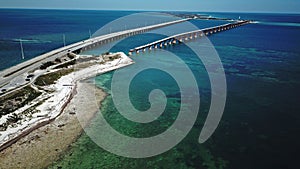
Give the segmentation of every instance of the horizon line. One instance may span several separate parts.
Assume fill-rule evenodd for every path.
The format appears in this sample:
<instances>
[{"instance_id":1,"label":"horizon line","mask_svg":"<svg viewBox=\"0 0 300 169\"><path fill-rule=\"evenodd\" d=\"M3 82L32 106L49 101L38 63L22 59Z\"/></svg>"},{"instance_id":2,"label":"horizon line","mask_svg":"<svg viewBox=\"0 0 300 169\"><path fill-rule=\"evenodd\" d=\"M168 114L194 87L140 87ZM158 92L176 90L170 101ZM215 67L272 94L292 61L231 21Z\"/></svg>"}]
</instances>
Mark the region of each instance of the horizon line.
<instances>
[{"instance_id":1,"label":"horizon line","mask_svg":"<svg viewBox=\"0 0 300 169\"><path fill-rule=\"evenodd\" d=\"M196 12L209 13L213 12L214 13L248 13L267 14L300 14L300 12L286 12L264 11L205 11L187 10L154 10L148 9L150 10L142 9L95 9L89 8L85 9L77 8L34 8L36 7L31 8L23 7L0 7L0 9L16 9L35 10L68 10L73 11L71 10L82 11L125 11L144 12Z\"/></svg>"}]
</instances>

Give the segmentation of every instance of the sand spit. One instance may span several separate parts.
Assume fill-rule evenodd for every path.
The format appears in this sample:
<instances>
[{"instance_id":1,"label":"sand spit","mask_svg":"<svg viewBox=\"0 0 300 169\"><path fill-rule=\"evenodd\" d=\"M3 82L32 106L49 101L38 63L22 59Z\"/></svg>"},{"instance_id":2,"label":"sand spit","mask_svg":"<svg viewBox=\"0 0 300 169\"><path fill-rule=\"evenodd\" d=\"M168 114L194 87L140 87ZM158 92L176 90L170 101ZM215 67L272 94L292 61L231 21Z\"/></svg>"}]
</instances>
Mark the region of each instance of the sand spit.
<instances>
[{"instance_id":1,"label":"sand spit","mask_svg":"<svg viewBox=\"0 0 300 169\"><path fill-rule=\"evenodd\" d=\"M91 97L95 98L99 104L105 98L106 94L100 89L95 87L95 85L82 82L78 82L76 89L77 93L70 102L67 106L63 112L57 119L50 123L33 131L0 153L0 168L6 169L7 168L15 169L18 168L44 168L50 165L54 161L58 160L61 154L67 150L70 144L71 144L79 137L83 130L81 124L79 123L75 114L73 114L74 110L74 106L84 106L79 104L82 97ZM87 122L90 120L99 109L99 107L93 102L89 102L92 104L86 105L85 103L86 111L80 113L85 114Z\"/></svg>"},{"instance_id":2,"label":"sand spit","mask_svg":"<svg viewBox=\"0 0 300 169\"><path fill-rule=\"evenodd\" d=\"M1 145L0 160L0 168L10 168L14 169L19 168L44 168L50 165L54 161L56 161L81 134L83 130L82 126L86 125L93 117L99 109L101 101L105 98L106 94L100 89L95 86L96 85L81 80L90 78L102 73L110 71L127 66L134 63L134 62L123 53L119 53L122 57L103 65L98 65L92 66L70 74L59 79L56 84L52 86L56 89L56 93L45 103L38 107L43 115L47 115L47 117L39 121L37 117L36 123L23 125L25 128L15 133L9 134L9 131L4 134L12 137L7 142ZM82 116L83 114L86 121L79 123L76 116ZM84 112L76 112L76 107L81 106L85 107ZM82 98L92 98L92 102L82 102ZM95 100L100 104L95 104Z\"/></svg>"}]
</instances>

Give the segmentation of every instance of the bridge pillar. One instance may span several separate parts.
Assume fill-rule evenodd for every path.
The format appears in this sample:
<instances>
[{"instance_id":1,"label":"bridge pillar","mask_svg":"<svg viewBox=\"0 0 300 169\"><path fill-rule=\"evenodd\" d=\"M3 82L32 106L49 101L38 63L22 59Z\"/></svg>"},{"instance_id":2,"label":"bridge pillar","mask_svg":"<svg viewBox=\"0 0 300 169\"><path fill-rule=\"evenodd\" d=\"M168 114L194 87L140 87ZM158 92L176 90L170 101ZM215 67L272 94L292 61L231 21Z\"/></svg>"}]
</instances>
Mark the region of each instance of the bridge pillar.
<instances>
[{"instance_id":1,"label":"bridge pillar","mask_svg":"<svg viewBox=\"0 0 300 169\"><path fill-rule=\"evenodd\" d=\"M163 47L163 43L160 43L159 47L160 46L161 49Z\"/></svg>"}]
</instances>

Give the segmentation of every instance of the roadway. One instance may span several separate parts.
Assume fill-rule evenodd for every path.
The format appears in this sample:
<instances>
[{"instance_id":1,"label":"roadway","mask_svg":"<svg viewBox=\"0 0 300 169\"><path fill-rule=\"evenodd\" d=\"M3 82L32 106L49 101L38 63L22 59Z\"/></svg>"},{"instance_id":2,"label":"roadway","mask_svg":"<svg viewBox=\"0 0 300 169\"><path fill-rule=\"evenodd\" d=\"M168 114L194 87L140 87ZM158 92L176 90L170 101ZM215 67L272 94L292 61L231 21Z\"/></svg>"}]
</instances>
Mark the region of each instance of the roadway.
<instances>
[{"instance_id":1,"label":"roadway","mask_svg":"<svg viewBox=\"0 0 300 169\"><path fill-rule=\"evenodd\" d=\"M190 20L191 19L182 19L180 20L172 21L143 27L122 31L112 33L92 38L82 41L57 49L36 57L30 60L24 62L17 65L4 70L0 72L0 95L3 89L10 89L17 88L24 85L30 82L26 82L24 78L28 72L36 69L40 67L44 62L51 61L55 60L55 59L66 55L70 52L78 51L86 47L91 46L96 43L101 43L107 40L112 40L119 37L120 38L129 36L149 31L155 29L183 22ZM23 81L16 79L24 79Z\"/></svg>"}]
</instances>

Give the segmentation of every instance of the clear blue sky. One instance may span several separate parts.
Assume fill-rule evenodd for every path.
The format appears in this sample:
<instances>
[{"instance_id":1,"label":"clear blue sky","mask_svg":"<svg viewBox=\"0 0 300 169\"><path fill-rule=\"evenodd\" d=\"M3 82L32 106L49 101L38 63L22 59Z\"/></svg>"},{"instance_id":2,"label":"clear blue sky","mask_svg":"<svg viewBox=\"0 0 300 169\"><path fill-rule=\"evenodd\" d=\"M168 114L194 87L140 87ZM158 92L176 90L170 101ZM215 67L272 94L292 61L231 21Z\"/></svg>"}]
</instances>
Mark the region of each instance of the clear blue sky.
<instances>
[{"instance_id":1,"label":"clear blue sky","mask_svg":"<svg viewBox=\"0 0 300 169\"><path fill-rule=\"evenodd\" d=\"M78 9L121 10L170 10L193 11L215 11L238 12L273 12L300 13L300 0L250 0L246 1L242 0L0 0L0 8L31 8L64 9Z\"/></svg>"}]
</instances>

